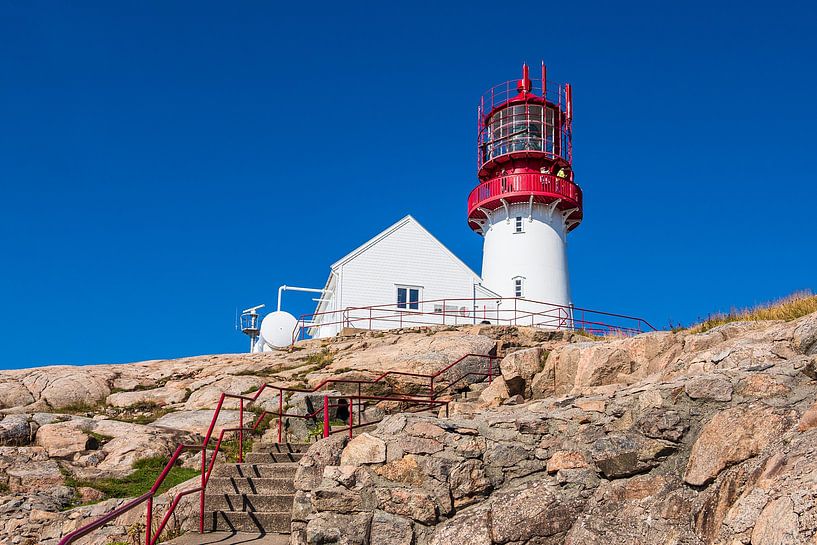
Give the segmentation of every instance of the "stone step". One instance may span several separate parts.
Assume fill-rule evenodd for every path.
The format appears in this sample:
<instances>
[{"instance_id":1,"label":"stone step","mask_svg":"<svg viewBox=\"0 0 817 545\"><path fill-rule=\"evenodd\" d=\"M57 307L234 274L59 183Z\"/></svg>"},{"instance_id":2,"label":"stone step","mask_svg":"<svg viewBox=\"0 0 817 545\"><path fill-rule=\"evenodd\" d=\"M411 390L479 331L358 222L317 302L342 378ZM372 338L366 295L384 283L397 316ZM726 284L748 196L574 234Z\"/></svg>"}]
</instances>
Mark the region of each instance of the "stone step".
<instances>
[{"instance_id":1,"label":"stone step","mask_svg":"<svg viewBox=\"0 0 817 545\"><path fill-rule=\"evenodd\" d=\"M254 452L245 453L244 458L245 463L256 464L266 464L288 462L297 462L303 457L303 453L297 452L272 452L252 451Z\"/></svg>"},{"instance_id":2,"label":"stone step","mask_svg":"<svg viewBox=\"0 0 817 545\"><path fill-rule=\"evenodd\" d=\"M207 493L214 494L268 494L273 495L294 493L294 486L292 478L277 478L213 477L209 479L207 486Z\"/></svg>"},{"instance_id":3,"label":"stone step","mask_svg":"<svg viewBox=\"0 0 817 545\"><path fill-rule=\"evenodd\" d=\"M282 462L278 463L219 463L213 469L212 477L224 477L273 478L293 478L297 470L298 464L294 462Z\"/></svg>"},{"instance_id":4,"label":"stone step","mask_svg":"<svg viewBox=\"0 0 817 545\"><path fill-rule=\"evenodd\" d=\"M290 453L304 453L315 443L254 443L252 450L255 452L267 452Z\"/></svg>"},{"instance_id":5,"label":"stone step","mask_svg":"<svg viewBox=\"0 0 817 545\"><path fill-rule=\"evenodd\" d=\"M236 512L241 511L264 512L290 512L292 507L294 496L293 494L280 494L276 495L258 494L215 494L207 493L205 496L205 511L232 511Z\"/></svg>"},{"instance_id":6,"label":"stone step","mask_svg":"<svg viewBox=\"0 0 817 545\"><path fill-rule=\"evenodd\" d=\"M244 511L215 511L207 513L207 517L205 527L212 531L245 532L252 532L260 534L269 533L290 533L291 517L290 512L280 513L260 513Z\"/></svg>"},{"instance_id":7,"label":"stone step","mask_svg":"<svg viewBox=\"0 0 817 545\"><path fill-rule=\"evenodd\" d=\"M251 533L223 532L211 532L200 534L196 531L191 531L170 541L164 542L160 545L290 545L290 537L288 534L275 533L260 533L256 531Z\"/></svg>"}]
</instances>

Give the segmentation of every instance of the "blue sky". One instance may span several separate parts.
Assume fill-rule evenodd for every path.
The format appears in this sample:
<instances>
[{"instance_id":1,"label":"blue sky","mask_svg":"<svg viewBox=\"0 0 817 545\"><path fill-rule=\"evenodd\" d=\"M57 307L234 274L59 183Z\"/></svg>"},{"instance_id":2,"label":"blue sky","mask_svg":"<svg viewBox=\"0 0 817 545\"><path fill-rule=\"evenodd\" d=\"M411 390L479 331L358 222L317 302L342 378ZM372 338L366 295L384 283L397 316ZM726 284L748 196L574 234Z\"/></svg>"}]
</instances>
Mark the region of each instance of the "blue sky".
<instances>
[{"instance_id":1,"label":"blue sky","mask_svg":"<svg viewBox=\"0 0 817 545\"><path fill-rule=\"evenodd\" d=\"M713 311L754 304L817 285L815 158L817 111L813 3L697 2L448 3L108 2L6 2L0 12L0 367L115 362L245 350L247 340L233 329L235 309L264 302L273 306L278 284L322 286L330 263L409 212L477 272L481 262L481 239L466 226L465 201L475 181L475 109L479 94L493 84L517 77L521 62L547 61L550 78L575 85L575 174L585 193L585 221L570 237L569 255L575 304L643 316L657 325L692 321ZM290 311L305 312L313 308L308 294L288 297Z\"/></svg>"}]
</instances>

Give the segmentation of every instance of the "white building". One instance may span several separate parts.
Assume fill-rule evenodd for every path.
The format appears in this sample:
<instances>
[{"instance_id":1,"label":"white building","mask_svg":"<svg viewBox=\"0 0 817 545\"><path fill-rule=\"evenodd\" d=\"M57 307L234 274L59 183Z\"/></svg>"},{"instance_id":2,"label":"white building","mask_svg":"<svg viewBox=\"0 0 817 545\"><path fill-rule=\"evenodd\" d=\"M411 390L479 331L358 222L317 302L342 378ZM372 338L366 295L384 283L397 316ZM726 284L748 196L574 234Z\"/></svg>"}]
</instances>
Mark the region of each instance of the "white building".
<instances>
[{"instance_id":1,"label":"white building","mask_svg":"<svg viewBox=\"0 0 817 545\"><path fill-rule=\"evenodd\" d=\"M480 286L481 278L412 217L408 215L333 264L309 331L312 336L325 337L335 335L345 327L365 329L385 329L418 324L438 323L455 324L471 323L481 317L472 311L477 301L495 295Z\"/></svg>"}]
</instances>

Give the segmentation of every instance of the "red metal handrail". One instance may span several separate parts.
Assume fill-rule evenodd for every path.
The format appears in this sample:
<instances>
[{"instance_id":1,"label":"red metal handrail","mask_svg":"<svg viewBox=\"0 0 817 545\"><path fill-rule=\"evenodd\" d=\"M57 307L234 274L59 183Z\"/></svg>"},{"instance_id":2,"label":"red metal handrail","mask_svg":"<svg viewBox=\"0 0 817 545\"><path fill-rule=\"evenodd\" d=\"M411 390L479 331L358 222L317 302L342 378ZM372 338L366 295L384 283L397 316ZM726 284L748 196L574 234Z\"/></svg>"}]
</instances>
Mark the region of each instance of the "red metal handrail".
<instances>
[{"instance_id":1,"label":"red metal handrail","mask_svg":"<svg viewBox=\"0 0 817 545\"><path fill-rule=\"evenodd\" d=\"M482 297L422 300L416 303L417 309L399 308L395 303L360 307L347 307L343 309L301 315L292 333L292 342L305 338L308 329L331 326L357 328L367 330L423 326L462 325L488 320L497 325L548 327L553 329L578 330L597 335L615 334L633 335L649 331L656 331L655 327L643 318L573 306L561 305L523 298ZM464 308L463 312L446 312L450 306ZM435 306L440 307L440 311L430 311ZM536 305L534 309L528 310L529 305ZM488 309L489 304L497 307Z\"/></svg>"},{"instance_id":2,"label":"red metal handrail","mask_svg":"<svg viewBox=\"0 0 817 545\"><path fill-rule=\"evenodd\" d=\"M528 172L524 173L509 174L488 180L477 185L470 193L468 199L468 214L469 218L475 215L481 217L485 215L477 210L487 205L493 201L503 198L511 202L515 200L528 200L531 196L544 200L562 199L568 207L582 208L583 199L581 188L572 181L550 174Z\"/></svg>"},{"instance_id":3,"label":"red metal handrail","mask_svg":"<svg viewBox=\"0 0 817 545\"><path fill-rule=\"evenodd\" d=\"M284 417L313 418L319 413L323 413L323 437L328 437L332 432L330 424L330 399L348 399L349 415L348 432L351 437L355 428L376 424L376 421L360 423L362 402L367 400L400 402L429 407L444 406L448 415L448 400L435 400L434 380L467 358L474 357L488 358L489 365L488 381L493 378L493 362L498 356L478 354L466 354L443 369L431 374L413 373L394 371L385 372L370 380L350 379L326 379L310 390L282 387L264 383L252 396L221 393L213 417L201 445L191 445L179 444L170 459L150 490L120 507L65 536L60 540L59 545L68 545L142 504L146 504L146 518L145 545L156 544L182 497L200 492L199 532L204 532L204 495L226 432L238 433L238 463L243 462L243 446L244 432L256 432L264 418L271 413L263 410L249 428L244 427L245 402L251 403L257 400L266 388L277 390L279 399L278 422L278 443L282 440L282 425ZM153 532L153 500L165 479L183 452L192 449L201 449L201 485L175 495L157 529ZM324 395L322 407L304 415L290 414L283 412L283 392L313 393L329 385L341 383L358 385L358 395L343 396ZM384 396L362 395L359 388L364 384L376 384L391 375L397 375L428 378L430 382L429 397ZM221 428L208 464L207 460L207 447L212 439L213 433L225 401L229 398L239 400L239 428ZM354 401L358 402L358 425L354 424ZM461 381L467 375L479 374L470 372L456 380Z\"/></svg>"}]
</instances>

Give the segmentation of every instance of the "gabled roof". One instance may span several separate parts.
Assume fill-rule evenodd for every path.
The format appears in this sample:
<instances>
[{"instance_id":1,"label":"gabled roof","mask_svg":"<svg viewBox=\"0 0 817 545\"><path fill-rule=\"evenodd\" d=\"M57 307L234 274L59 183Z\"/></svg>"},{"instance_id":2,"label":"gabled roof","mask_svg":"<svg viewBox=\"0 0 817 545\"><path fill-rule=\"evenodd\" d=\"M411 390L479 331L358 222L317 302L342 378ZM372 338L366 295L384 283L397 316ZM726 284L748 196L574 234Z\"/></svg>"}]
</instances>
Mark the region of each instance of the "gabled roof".
<instances>
[{"instance_id":1,"label":"gabled roof","mask_svg":"<svg viewBox=\"0 0 817 545\"><path fill-rule=\"evenodd\" d=\"M426 229L411 215L406 216L354 250L331 265L333 271L356 257L375 245L379 242L408 224L413 224L432 241L436 244L453 260L465 271L477 278L481 278Z\"/></svg>"}]
</instances>

